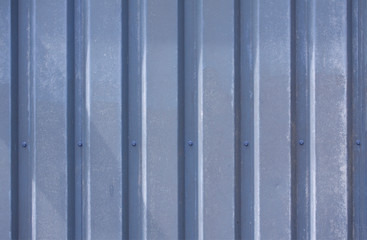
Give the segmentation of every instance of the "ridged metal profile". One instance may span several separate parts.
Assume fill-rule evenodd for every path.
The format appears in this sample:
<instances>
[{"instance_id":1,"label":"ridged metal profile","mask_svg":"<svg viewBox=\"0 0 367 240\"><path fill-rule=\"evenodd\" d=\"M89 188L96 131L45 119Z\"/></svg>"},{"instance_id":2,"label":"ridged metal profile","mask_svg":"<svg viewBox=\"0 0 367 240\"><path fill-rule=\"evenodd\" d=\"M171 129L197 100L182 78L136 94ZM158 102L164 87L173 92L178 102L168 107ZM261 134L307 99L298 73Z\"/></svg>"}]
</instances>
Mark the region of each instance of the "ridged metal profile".
<instances>
[{"instance_id":1,"label":"ridged metal profile","mask_svg":"<svg viewBox=\"0 0 367 240\"><path fill-rule=\"evenodd\" d=\"M335 239L367 239L366 112L366 51L367 3L363 0L295 0L289 1L267 0L62 0L2 0L0 4L0 239Z\"/></svg>"}]
</instances>

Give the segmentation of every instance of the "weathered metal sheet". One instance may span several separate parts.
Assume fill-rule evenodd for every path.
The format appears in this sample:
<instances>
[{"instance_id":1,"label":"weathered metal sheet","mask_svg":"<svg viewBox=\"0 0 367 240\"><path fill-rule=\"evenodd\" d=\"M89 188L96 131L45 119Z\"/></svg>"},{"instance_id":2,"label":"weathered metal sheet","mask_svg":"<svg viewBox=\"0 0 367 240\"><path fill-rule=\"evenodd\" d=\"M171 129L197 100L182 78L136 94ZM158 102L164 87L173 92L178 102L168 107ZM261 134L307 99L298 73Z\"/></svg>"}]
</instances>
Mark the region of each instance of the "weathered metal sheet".
<instances>
[{"instance_id":1,"label":"weathered metal sheet","mask_svg":"<svg viewBox=\"0 0 367 240\"><path fill-rule=\"evenodd\" d=\"M12 20L11 3L10 1L0 1L0 50L0 107L1 111L0 118L0 179L1 184L0 185L0 210L1 214L0 221L0 238L5 239L10 238L12 222L12 205L11 201L13 200L12 190L17 190L12 188L12 163L14 159L12 153L13 142L12 141L12 135L13 131L11 122L13 109L12 108L12 87L11 80L13 76L12 67L11 49L12 43L12 33L11 24Z\"/></svg>"},{"instance_id":2,"label":"weathered metal sheet","mask_svg":"<svg viewBox=\"0 0 367 240\"><path fill-rule=\"evenodd\" d=\"M59 0L2 0L0 7L0 239L363 239L367 238L366 117L366 43L367 5L364 0L338 0L328 1L306 0L283 1L269 0Z\"/></svg>"}]
</instances>

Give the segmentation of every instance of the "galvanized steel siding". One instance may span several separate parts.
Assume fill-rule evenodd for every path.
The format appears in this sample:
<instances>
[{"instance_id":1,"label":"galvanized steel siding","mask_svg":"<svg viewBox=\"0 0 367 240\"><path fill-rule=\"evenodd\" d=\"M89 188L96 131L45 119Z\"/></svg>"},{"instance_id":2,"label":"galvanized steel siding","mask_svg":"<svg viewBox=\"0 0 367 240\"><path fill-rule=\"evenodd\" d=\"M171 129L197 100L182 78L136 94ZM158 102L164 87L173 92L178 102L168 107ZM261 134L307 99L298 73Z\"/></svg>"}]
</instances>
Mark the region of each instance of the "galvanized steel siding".
<instances>
[{"instance_id":1,"label":"galvanized steel siding","mask_svg":"<svg viewBox=\"0 0 367 240\"><path fill-rule=\"evenodd\" d=\"M367 238L366 117L366 43L367 5L364 0L287 0L113 0L109 1L89 0L2 0L0 7L0 239L279 239L363 239Z\"/></svg>"}]
</instances>

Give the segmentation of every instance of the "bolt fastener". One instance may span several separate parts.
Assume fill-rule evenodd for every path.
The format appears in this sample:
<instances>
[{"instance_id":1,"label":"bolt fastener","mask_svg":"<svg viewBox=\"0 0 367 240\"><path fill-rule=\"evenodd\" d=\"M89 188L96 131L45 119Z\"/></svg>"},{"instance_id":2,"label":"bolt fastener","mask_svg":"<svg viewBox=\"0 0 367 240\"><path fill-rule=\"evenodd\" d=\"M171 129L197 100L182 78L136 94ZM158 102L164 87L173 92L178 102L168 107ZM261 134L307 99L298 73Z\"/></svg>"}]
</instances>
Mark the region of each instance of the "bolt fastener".
<instances>
[{"instance_id":1,"label":"bolt fastener","mask_svg":"<svg viewBox=\"0 0 367 240\"><path fill-rule=\"evenodd\" d=\"M356 144L359 145L361 144L360 140L356 140Z\"/></svg>"},{"instance_id":2,"label":"bolt fastener","mask_svg":"<svg viewBox=\"0 0 367 240\"><path fill-rule=\"evenodd\" d=\"M84 144L80 141L77 143L78 147L82 147L83 145Z\"/></svg>"},{"instance_id":3,"label":"bolt fastener","mask_svg":"<svg viewBox=\"0 0 367 240\"><path fill-rule=\"evenodd\" d=\"M304 140L299 140L299 144L302 145L304 145Z\"/></svg>"},{"instance_id":4,"label":"bolt fastener","mask_svg":"<svg viewBox=\"0 0 367 240\"><path fill-rule=\"evenodd\" d=\"M132 141L131 145L135 147L137 145L136 141Z\"/></svg>"},{"instance_id":5,"label":"bolt fastener","mask_svg":"<svg viewBox=\"0 0 367 240\"><path fill-rule=\"evenodd\" d=\"M245 145L246 147L249 146L249 142L247 141L245 141L244 143L244 147Z\"/></svg>"},{"instance_id":6,"label":"bolt fastener","mask_svg":"<svg viewBox=\"0 0 367 240\"><path fill-rule=\"evenodd\" d=\"M27 142L23 141L25 142L21 142L23 143L21 144L23 148L26 148L27 146Z\"/></svg>"},{"instance_id":7,"label":"bolt fastener","mask_svg":"<svg viewBox=\"0 0 367 240\"><path fill-rule=\"evenodd\" d=\"M193 141L188 141L188 145L191 146L193 146Z\"/></svg>"}]
</instances>

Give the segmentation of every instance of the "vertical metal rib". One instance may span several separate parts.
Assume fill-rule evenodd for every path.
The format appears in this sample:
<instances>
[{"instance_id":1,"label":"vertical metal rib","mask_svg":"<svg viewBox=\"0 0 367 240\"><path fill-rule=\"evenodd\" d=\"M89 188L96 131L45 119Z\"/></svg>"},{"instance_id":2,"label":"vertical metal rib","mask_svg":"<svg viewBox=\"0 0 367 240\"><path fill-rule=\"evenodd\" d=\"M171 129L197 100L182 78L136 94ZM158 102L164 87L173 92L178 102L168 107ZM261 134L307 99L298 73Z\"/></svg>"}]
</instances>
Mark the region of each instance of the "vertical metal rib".
<instances>
[{"instance_id":1,"label":"vertical metal rib","mask_svg":"<svg viewBox=\"0 0 367 240\"><path fill-rule=\"evenodd\" d=\"M352 135L350 136L349 145L353 152L351 160L352 160L352 182L350 186L352 194L350 198L350 205L353 207L352 212L352 220L349 220L349 231L353 238L358 239L365 239L367 234L366 230L366 217L365 213L366 209L366 191L367 187L366 180L366 144L365 128L366 116L365 112L366 106L366 86L365 81L366 69L365 58L366 54L365 45L366 43L364 30L367 24L365 11L366 5L366 1L355 0L350 2L350 21L352 21L352 29L350 29L350 44L351 69L352 80L350 83L352 90L351 96L352 106ZM360 145L356 144L356 141L360 141Z\"/></svg>"},{"instance_id":2,"label":"vertical metal rib","mask_svg":"<svg viewBox=\"0 0 367 240\"><path fill-rule=\"evenodd\" d=\"M202 229L200 229L203 225L203 216L199 194L202 189L200 179L200 165L202 165L202 158L200 159L203 153L199 153L202 149L202 143L200 140L199 132L200 122L202 118L200 110L199 98L203 99L199 92L199 85L203 83L199 79L202 70L199 65L201 48L200 37L202 29L202 22L200 10L200 6L202 6L202 0L199 1L193 0L184 1L184 42L185 50L184 69L185 73L184 86L185 130L185 237L191 239L198 239L203 237Z\"/></svg>"},{"instance_id":3,"label":"vertical metal rib","mask_svg":"<svg viewBox=\"0 0 367 240\"><path fill-rule=\"evenodd\" d=\"M198 121L197 119L198 125L198 239L204 239L204 225L203 212L204 208L203 201L203 156L203 109L203 23L203 0L199 0L197 3L197 23L197 57L198 67L197 71L198 87Z\"/></svg>"},{"instance_id":4,"label":"vertical metal rib","mask_svg":"<svg viewBox=\"0 0 367 240\"><path fill-rule=\"evenodd\" d=\"M31 53L30 68L32 68L31 72L30 83L29 99L28 104L30 111L29 122L30 128L29 126L30 136L30 143L32 148L30 158L32 166L31 168L32 190L32 239L36 240L37 234L37 219L36 210L37 206L36 203L37 199L36 190L37 185L36 184L36 165L37 158L36 151L37 153L36 144L36 137L37 133L35 129L36 121L36 91L35 82L36 60L36 54L35 50L36 40L36 1L32 0L31 5L31 41Z\"/></svg>"},{"instance_id":5,"label":"vertical metal rib","mask_svg":"<svg viewBox=\"0 0 367 240\"><path fill-rule=\"evenodd\" d=\"M141 69L141 134L142 144L141 149L142 153L141 160L142 162L141 168L142 200L142 227L143 239L147 239L147 176L147 92L146 59L147 50L146 33L146 10L147 4L146 0L141 0L139 8L140 26L140 30L139 34L140 42L139 49Z\"/></svg>"},{"instance_id":6,"label":"vertical metal rib","mask_svg":"<svg viewBox=\"0 0 367 240\"><path fill-rule=\"evenodd\" d=\"M260 117L260 69L259 63L260 64L259 57L260 57L259 34L259 15L260 17L259 8L259 2L255 0L253 14L254 28L253 40L254 62L254 239L260 239L260 178Z\"/></svg>"},{"instance_id":7,"label":"vertical metal rib","mask_svg":"<svg viewBox=\"0 0 367 240\"><path fill-rule=\"evenodd\" d=\"M310 150L310 236L311 240L316 240L316 125L315 127L316 121L316 108L315 110L316 101L315 94L316 96L315 69L315 57L316 52L315 45L315 0L311 0L309 4L308 12L308 16L309 48L309 63L310 93Z\"/></svg>"},{"instance_id":8,"label":"vertical metal rib","mask_svg":"<svg viewBox=\"0 0 367 240\"><path fill-rule=\"evenodd\" d=\"M254 96L254 81L254 68L256 56L257 43L255 19L258 15L256 5L256 1L240 1L241 14L240 17L240 32L241 36L240 43L241 57L240 55L241 96L240 100L241 108L241 145L244 144L241 153L241 203L241 237L245 239L254 239L255 235L255 201L255 192L254 163L255 165L254 149L256 144L254 132L255 121L254 112Z\"/></svg>"},{"instance_id":9,"label":"vertical metal rib","mask_svg":"<svg viewBox=\"0 0 367 240\"><path fill-rule=\"evenodd\" d=\"M75 148L75 179L74 177L75 184L75 203L74 201L75 209L75 239L84 239L84 228L83 191L82 187L83 177L84 176L83 171L82 156L83 158L82 148L78 145L82 144L83 138L83 113L84 93L83 89L85 76L85 38L84 29L85 13L84 11L85 7L82 0L76 0L74 3L74 38L75 44L74 48L75 52L74 55L75 61L74 72L75 83L74 81L75 88L74 92L75 102L74 110L75 126L75 136L72 143Z\"/></svg>"},{"instance_id":10,"label":"vertical metal rib","mask_svg":"<svg viewBox=\"0 0 367 240\"><path fill-rule=\"evenodd\" d=\"M298 0L293 3L292 9L292 62L291 66L292 74L292 237L299 239L310 239L310 147L311 143L310 136L310 58L310 48L309 44L310 32L310 9L310 1Z\"/></svg>"},{"instance_id":11,"label":"vertical metal rib","mask_svg":"<svg viewBox=\"0 0 367 240\"><path fill-rule=\"evenodd\" d=\"M83 68L85 78L82 85L83 87L83 94L84 100L82 106L84 109L82 117L82 134L84 141L82 152L82 179L83 183L82 186L87 186L82 189L83 199L83 217L82 221L84 221L82 235L83 239L91 240L91 198L90 159L91 159L90 152L90 120L91 108L90 103L91 99L90 88L90 76L91 72L90 65L90 40L90 0L86 0L88 1L83 2L82 9L84 15L83 30L82 34L84 38L83 53L83 58L84 63Z\"/></svg>"},{"instance_id":12,"label":"vertical metal rib","mask_svg":"<svg viewBox=\"0 0 367 240\"><path fill-rule=\"evenodd\" d=\"M130 144L133 142L136 143L130 146L129 155L129 161L128 165L129 169L129 238L147 239L147 174L147 154L146 150L147 144L147 98L146 53L147 49L146 34L146 0L141 0L137 1L129 1L129 37L128 41L129 49L128 85L129 91L128 101L129 121L129 138Z\"/></svg>"},{"instance_id":13,"label":"vertical metal rib","mask_svg":"<svg viewBox=\"0 0 367 240\"><path fill-rule=\"evenodd\" d=\"M30 21L31 13L31 9L30 2L19 0L19 53L18 57L19 83L18 93L19 109L18 119L19 125L19 140L18 144L24 141L29 143L29 99L28 94L31 75L30 74L31 70L30 65L31 60L30 56L31 52L31 25ZM19 197L19 224L18 228L19 232L18 238L28 238L32 236L32 228L31 224L32 214L32 196L31 188L32 188L31 166L29 156L29 150L21 146L18 150L19 162L19 187L18 191Z\"/></svg>"}]
</instances>

